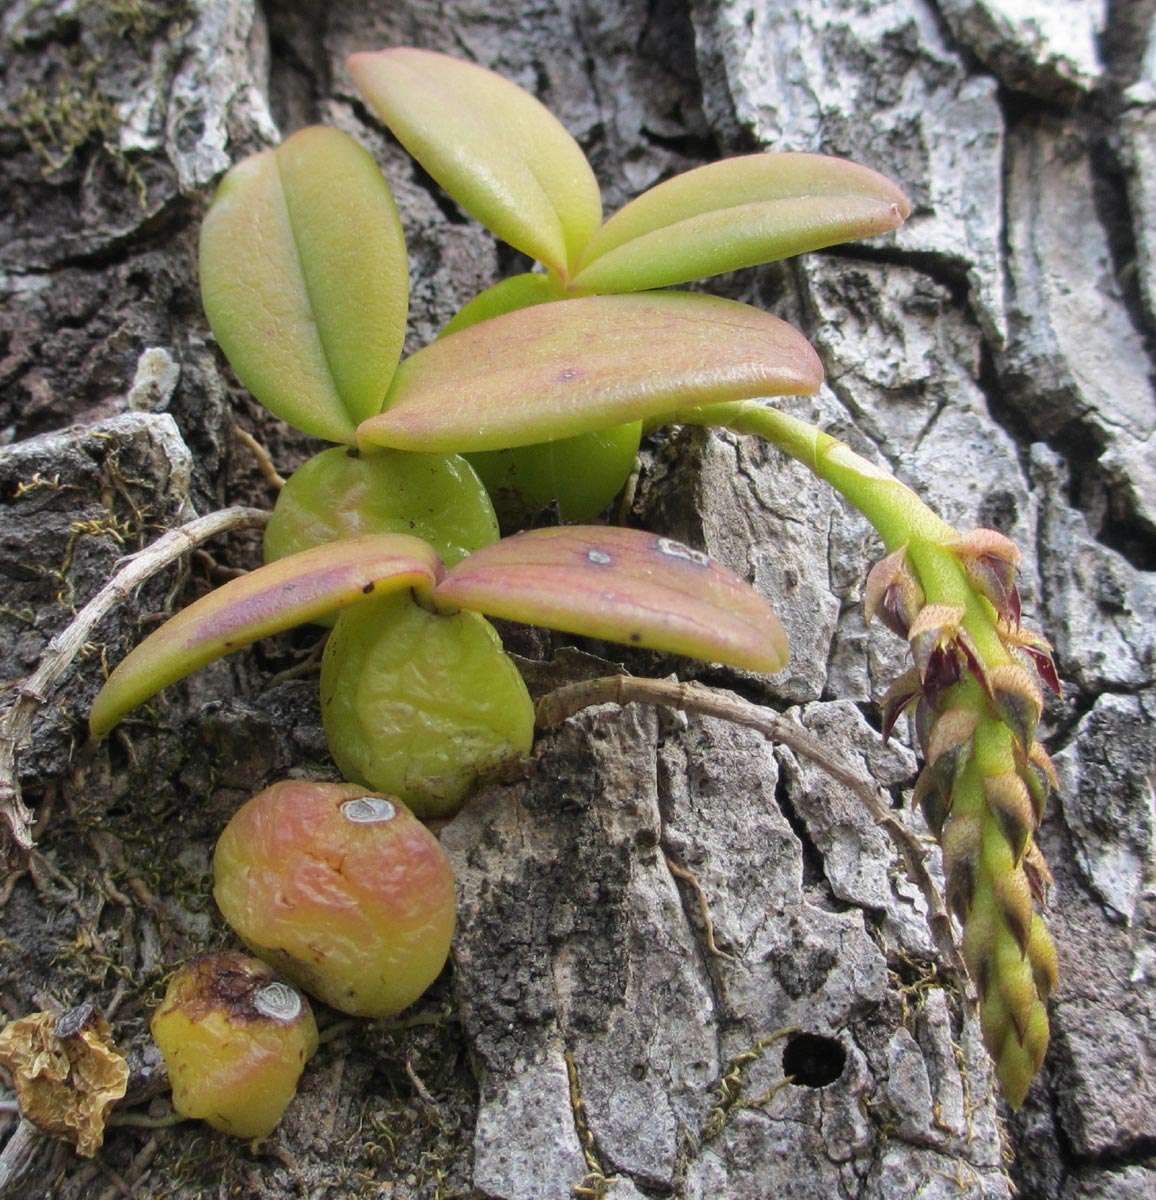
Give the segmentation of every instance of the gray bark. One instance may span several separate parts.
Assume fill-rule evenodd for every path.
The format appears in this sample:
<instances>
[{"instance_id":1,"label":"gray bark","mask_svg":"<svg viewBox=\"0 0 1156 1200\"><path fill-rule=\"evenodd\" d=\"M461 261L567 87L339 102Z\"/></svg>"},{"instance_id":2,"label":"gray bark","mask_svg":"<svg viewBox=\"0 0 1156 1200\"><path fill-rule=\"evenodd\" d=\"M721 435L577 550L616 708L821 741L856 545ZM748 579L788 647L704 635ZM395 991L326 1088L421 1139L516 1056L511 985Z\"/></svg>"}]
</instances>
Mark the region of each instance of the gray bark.
<instances>
[{"instance_id":1,"label":"gray bark","mask_svg":"<svg viewBox=\"0 0 1156 1200\"><path fill-rule=\"evenodd\" d=\"M1064 960L1048 1062L1023 1111L1011 1118L997 1099L973 1014L937 967L922 906L889 841L838 785L749 730L644 710L590 709L540 741L522 779L482 790L441 834L459 875L460 921L452 968L415 1010L428 1022L403 1030L363 1024L325 1042L274 1141L256 1153L198 1127L114 1129L95 1164L45 1140L25 1163L21 1195L55 1196L247 1194L559 1200L584 1183L609 1198L1009 1197L1083 1199L1156 1195L1156 938L1153 923L1156 492L1152 351L1156 334L1156 45L1151 4L985 0L654 0L308 4L243 0L10 0L0 17L0 149L0 499L0 679L18 681L123 555L197 512L272 498L232 423L253 431L286 472L317 447L267 416L239 389L212 343L196 299L195 235L215 178L235 160L312 120L348 129L377 155L400 202L412 259L410 350L519 258L458 213L366 112L341 65L348 51L404 42L467 55L528 87L553 108L591 155L610 211L657 180L730 151L814 149L862 160L903 183L916 209L898 236L725 278L709 286L793 319L819 347L829 380L818 398L790 403L896 471L953 523L999 527L1023 547L1026 619L1054 638L1066 695L1046 711L1046 737L1066 785L1040 836L1057 878L1050 920ZM20 765L40 844L1 909L0 1004L8 1015L96 1000L147 1077L147 1020L167 970L190 954L229 943L209 898L209 858L218 829L247 794L289 773L331 776L311 679L280 679L316 639L306 630L230 658L166 692L94 755L82 750L83 719L104 671L167 610L260 558L256 538L238 535L150 584L113 616L42 715ZM872 703L903 665L903 647L861 619L861 580L878 547L867 525L800 468L749 439L673 429L647 443L631 520L706 548L774 599L792 636L792 668L772 680L511 630L536 691L620 662L636 673L694 676L797 713L827 743L903 798L916 768L905 742L881 747ZM670 866L694 871L712 917L715 954L696 893ZM0 1112L0 1143L17 1127Z\"/></svg>"}]
</instances>

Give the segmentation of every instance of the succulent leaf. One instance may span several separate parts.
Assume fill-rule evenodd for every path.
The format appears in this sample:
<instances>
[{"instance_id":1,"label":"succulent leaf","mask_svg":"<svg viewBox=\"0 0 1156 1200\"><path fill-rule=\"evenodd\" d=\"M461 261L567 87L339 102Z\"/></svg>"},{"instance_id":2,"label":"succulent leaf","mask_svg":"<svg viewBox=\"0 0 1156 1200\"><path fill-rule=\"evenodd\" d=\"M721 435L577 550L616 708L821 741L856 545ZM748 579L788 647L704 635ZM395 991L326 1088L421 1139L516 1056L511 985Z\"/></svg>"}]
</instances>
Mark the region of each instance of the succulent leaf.
<instances>
[{"instance_id":1,"label":"succulent leaf","mask_svg":"<svg viewBox=\"0 0 1156 1200\"><path fill-rule=\"evenodd\" d=\"M777 672L787 663L787 637L769 604L747 584L703 554L664 537L625 528L575 526L529 531L480 550L449 571L433 593L435 603L617 642L696 657L758 671Z\"/></svg>"},{"instance_id":2,"label":"succulent leaf","mask_svg":"<svg viewBox=\"0 0 1156 1200\"><path fill-rule=\"evenodd\" d=\"M221 1132L252 1139L270 1135L296 1092L305 1063L318 1048L318 1030L307 1000L277 977L266 964L236 952L224 952L196 959L180 968L170 979L163 1002L151 1018L151 1033L163 1056L172 1089L173 1108L184 1117L202 1119Z\"/></svg>"},{"instance_id":3,"label":"succulent leaf","mask_svg":"<svg viewBox=\"0 0 1156 1200\"><path fill-rule=\"evenodd\" d=\"M526 756L532 745L535 708L516 666L504 652L498 634L485 619L472 611L441 615L413 602L407 594L394 594L353 606L340 615L324 650L321 677L322 717L330 752L344 776L372 789L401 797L421 819L452 816L482 773Z\"/></svg>"},{"instance_id":4,"label":"succulent leaf","mask_svg":"<svg viewBox=\"0 0 1156 1200\"><path fill-rule=\"evenodd\" d=\"M383 533L405 533L428 542L445 564L455 563L475 549L499 539L497 520L484 485L463 457L383 451L367 455L346 447L333 447L311 457L295 471L280 490L264 536L264 557L268 563L327 542Z\"/></svg>"},{"instance_id":5,"label":"succulent leaf","mask_svg":"<svg viewBox=\"0 0 1156 1200\"><path fill-rule=\"evenodd\" d=\"M138 645L114 670L96 698L89 718L93 736L102 737L128 712L165 687L222 656L255 641L365 599L368 594L414 588L428 594L445 568L428 544L404 534L382 534L330 543L282 559L230 581L180 612Z\"/></svg>"},{"instance_id":6,"label":"succulent leaf","mask_svg":"<svg viewBox=\"0 0 1156 1200\"><path fill-rule=\"evenodd\" d=\"M681 174L643 193L610 218L587 245L572 287L587 292L628 292L665 287L888 231L898 227L910 212L910 203L899 188L874 171L842 159L814 154L786 152L732 158Z\"/></svg>"},{"instance_id":7,"label":"succulent leaf","mask_svg":"<svg viewBox=\"0 0 1156 1200\"><path fill-rule=\"evenodd\" d=\"M405 47L351 55L347 67L368 104L410 153L463 208L503 240L565 276L601 222L601 198L595 177L577 142L539 101L515 84L479 66L435 52Z\"/></svg>"},{"instance_id":8,"label":"succulent leaf","mask_svg":"<svg viewBox=\"0 0 1156 1200\"><path fill-rule=\"evenodd\" d=\"M217 842L213 861L214 897L226 921L252 951L300 987L340 1011L375 1018L393 1015L415 1001L437 977L448 955L454 924L454 881L451 867L435 836L395 797L369 794L359 785L293 779L276 783L253 796L232 816Z\"/></svg>"},{"instance_id":9,"label":"succulent leaf","mask_svg":"<svg viewBox=\"0 0 1156 1200\"><path fill-rule=\"evenodd\" d=\"M223 179L201 229L200 274L203 304L212 330L240 380L267 409L304 432L333 441L352 442L357 424L380 410L402 348L408 303L408 269L401 225L389 187L371 156L350 137L331 128L311 127L297 132L278 147L243 160Z\"/></svg>"},{"instance_id":10,"label":"succulent leaf","mask_svg":"<svg viewBox=\"0 0 1156 1200\"><path fill-rule=\"evenodd\" d=\"M590 522L597 518L620 492L634 468L642 434L642 423L636 421L552 441L507 450L481 451L465 456L485 485L504 528L525 528L536 514L556 503L558 517L565 522Z\"/></svg>"},{"instance_id":11,"label":"succulent leaf","mask_svg":"<svg viewBox=\"0 0 1156 1200\"><path fill-rule=\"evenodd\" d=\"M384 412L361 425L358 436L364 444L440 452L495 450L559 439L628 422L665 416L679 409L755 396L815 392L823 378L820 360L802 335L777 318L736 302L701 295L658 293L632 296L597 296L537 305L488 320L433 343L409 358L398 371Z\"/></svg>"}]
</instances>

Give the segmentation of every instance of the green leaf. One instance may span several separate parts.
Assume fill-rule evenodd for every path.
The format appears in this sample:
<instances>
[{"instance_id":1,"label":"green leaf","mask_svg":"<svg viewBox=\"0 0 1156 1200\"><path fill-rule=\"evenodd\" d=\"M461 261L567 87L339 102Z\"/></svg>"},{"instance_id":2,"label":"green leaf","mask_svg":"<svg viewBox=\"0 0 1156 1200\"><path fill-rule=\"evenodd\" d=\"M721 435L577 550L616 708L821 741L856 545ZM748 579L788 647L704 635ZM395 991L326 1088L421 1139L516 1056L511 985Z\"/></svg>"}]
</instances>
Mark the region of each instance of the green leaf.
<instances>
[{"instance_id":1,"label":"green leaf","mask_svg":"<svg viewBox=\"0 0 1156 1200\"><path fill-rule=\"evenodd\" d=\"M479 550L448 571L434 591L434 602L582 635L724 663L754 671L777 672L787 664L787 636L769 604L749 585L707 557L668 538L626 528L573 526L542 529L520 534Z\"/></svg>"},{"instance_id":2,"label":"green leaf","mask_svg":"<svg viewBox=\"0 0 1156 1200\"><path fill-rule=\"evenodd\" d=\"M663 287L775 260L849 240L896 229L910 213L910 203L898 187L874 171L839 158L803 153L776 153L734 158L686 172L645 192L608 220L587 246L571 285L576 292L628 292Z\"/></svg>"},{"instance_id":3,"label":"green leaf","mask_svg":"<svg viewBox=\"0 0 1156 1200\"><path fill-rule=\"evenodd\" d=\"M358 422L379 412L401 352L408 306L408 273L405 246L397 211L387 183L371 156L348 136L334 129L311 127L299 131L275 149L252 156L235 166L223 180L202 226L200 249L201 296L212 330L240 380L265 407L302 431L333 441L351 442Z\"/></svg>"},{"instance_id":4,"label":"green leaf","mask_svg":"<svg viewBox=\"0 0 1156 1200\"><path fill-rule=\"evenodd\" d=\"M537 305L488 320L437 341L408 359L397 372L385 412L362 424L357 433L363 444L450 453L502 449L573 436L627 422L661 417L677 409L758 396L815 392L822 380L822 366L808 342L785 322L748 306L714 297L675 293L588 297Z\"/></svg>"},{"instance_id":5,"label":"green leaf","mask_svg":"<svg viewBox=\"0 0 1156 1200\"><path fill-rule=\"evenodd\" d=\"M482 67L433 52L408 47L351 55L347 64L356 84L371 108L426 170L467 212L512 246L537 259L564 278L601 221L601 199L597 183L581 148L555 117L528 92Z\"/></svg>"},{"instance_id":6,"label":"green leaf","mask_svg":"<svg viewBox=\"0 0 1156 1200\"><path fill-rule=\"evenodd\" d=\"M96 698L89 720L94 737L103 737L124 715L163 688L224 655L262 638L364 599L368 595L413 588L428 594L445 569L432 549L422 541L403 534L385 534L331 543L282 559L225 584L180 612L133 650L113 672Z\"/></svg>"},{"instance_id":7,"label":"green leaf","mask_svg":"<svg viewBox=\"0 0 1156 1200\"><path fill-rule=\"evenodd\" d=\"M438 334L439 339L481 322L513 311L564 298L563 294L551 276L539 273L524 273L509 277L487 288L466 303Z\"/></svg>"}]
</instances>

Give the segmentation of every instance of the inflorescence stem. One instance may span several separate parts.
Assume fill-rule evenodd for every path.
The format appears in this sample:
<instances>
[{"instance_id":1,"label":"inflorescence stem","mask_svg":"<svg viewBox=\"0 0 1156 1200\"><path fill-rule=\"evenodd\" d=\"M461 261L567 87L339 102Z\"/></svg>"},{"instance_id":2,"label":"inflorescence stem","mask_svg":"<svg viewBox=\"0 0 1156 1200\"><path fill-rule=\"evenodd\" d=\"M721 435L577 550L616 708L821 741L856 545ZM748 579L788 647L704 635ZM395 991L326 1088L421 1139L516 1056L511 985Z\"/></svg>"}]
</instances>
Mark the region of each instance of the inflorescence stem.
<instances>
[{"instance_id":1,"label":"inflorescence stem","mask_svg":"<svg viewBox=\"0 0 1156 1200\"><path fill-rule=\"evenodd\" d=\"M877 611L892 630L908 640L917 666L894 683L883 700L885 737L902 712L914 707L915 730L926 762L915 792L943 851L948 903L963 927L963 953L978 993L985 1040L1009 1103L1018 1107L1042 1062L1049 1035L1045 1003L1058 978L1056 949L1034 905L1045 901L1048 870L1033 842L1056 772L1034 736L1043 705L1040 692L1021 660L1030 659L1044 683L1059 690L1050 648L1043 638L1021 627L1019 598L1014 581L1019 550L995 530L977 530L963 537L897 479L818 427L757 401L740 401L679 413L676 421L764 437L827 482L872 523L889 553L869 575L864 597L869 619Z\"/></svg>"}]
</instances>

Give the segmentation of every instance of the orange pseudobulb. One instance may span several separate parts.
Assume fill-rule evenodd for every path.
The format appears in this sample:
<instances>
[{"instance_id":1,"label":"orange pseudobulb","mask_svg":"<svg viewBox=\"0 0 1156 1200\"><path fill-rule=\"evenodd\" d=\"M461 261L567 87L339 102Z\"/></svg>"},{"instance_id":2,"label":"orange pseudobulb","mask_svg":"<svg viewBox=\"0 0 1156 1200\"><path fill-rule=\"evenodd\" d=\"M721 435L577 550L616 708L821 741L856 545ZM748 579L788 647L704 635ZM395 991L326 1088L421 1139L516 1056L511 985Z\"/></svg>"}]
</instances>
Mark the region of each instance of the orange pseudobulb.
<instances>
[{"instance_id":1,"label":"orange pseudobulb","mask_svg":"<svg viewBox=\"0 0 1156 1200\"><path fill-rule=\"evenodd\" d=\"M251 798L233 817L219 839L214 857L215 899L226 920L253 951L314 996L333 1007L357 1016L380 1017L395 1014L418 998L436 978L448 955L455 917L454 882L449 862L433 834L396 798L370 793L358 785L289 780L273 785Z\"/></svg>"}]
</instances>

